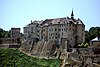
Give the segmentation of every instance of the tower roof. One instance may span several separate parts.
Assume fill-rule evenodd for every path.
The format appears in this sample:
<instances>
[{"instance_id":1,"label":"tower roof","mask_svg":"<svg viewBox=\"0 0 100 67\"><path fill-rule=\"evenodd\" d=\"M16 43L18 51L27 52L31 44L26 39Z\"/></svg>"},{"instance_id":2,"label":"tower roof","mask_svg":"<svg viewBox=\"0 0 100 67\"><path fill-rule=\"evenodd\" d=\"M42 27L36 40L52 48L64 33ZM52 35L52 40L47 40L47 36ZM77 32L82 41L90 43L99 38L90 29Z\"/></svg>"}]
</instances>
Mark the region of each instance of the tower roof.
<instances>
[{"instance_id":1,"label":"tower roof","mask_svg":"<svg viewBox=\"0 0 100 67\"><path fill-rule=\"evenodd\" d=\"M73 9L72 10L71 16L74 16Z\"/></svg>"},{"instance_id":2,"label":"tower roof","mask_svg":"<svg viewBox=\"0 0 100 67\"><path fill-rule=\"evenodd\" d=\"M71 18L74 19L74 15L73 10L72 8Z\"/></svg>"}]
</instances>

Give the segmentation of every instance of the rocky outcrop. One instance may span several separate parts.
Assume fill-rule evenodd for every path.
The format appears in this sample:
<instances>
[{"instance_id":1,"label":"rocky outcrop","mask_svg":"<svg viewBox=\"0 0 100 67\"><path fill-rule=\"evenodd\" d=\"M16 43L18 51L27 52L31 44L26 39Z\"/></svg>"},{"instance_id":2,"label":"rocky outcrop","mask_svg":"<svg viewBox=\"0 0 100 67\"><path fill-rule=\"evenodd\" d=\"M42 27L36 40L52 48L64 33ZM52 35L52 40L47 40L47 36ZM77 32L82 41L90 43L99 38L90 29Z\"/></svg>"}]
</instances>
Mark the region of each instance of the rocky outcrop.
<instances>
[{"instance_id":1,"label":"rocky outcrop","mask_svg":"<svg viewBox=\"0 0 100 67\"><path fill-rule=\"evenodd\" d=\"M28 38L30 39L24 40L22 41L20 49L28 53L32 53L30 54L36 56L40 57L53 58L64 58L65 55L67 58L66 48L66 44L64 40L61 44L61 45L56 44L56 42L54 41L47 41L43 42L41 41L37 41L37 40L33 38Z\"/></svg>"},{"instance_id":2,"label":"rocky outcrop","mask_svg":"<svg viewBox=\"0 0 100 67\"><path fill-rule=\"evenodd\" d=\"M63 66L67 66L65 65L69 66L69 65L73 66L77 65L75 66L83 66L85 67L91 65L95 67L95 64L94 66L93 62L96 63L100 62L100 54L96 55L98 54L95 54L94 49L86 48L72 48L68 49L69 45L67 44L67 40L65 39L63 39L60 45L58 44L54 41L49 41L41 42L43 41L38 41L38 39L30 38L26 40L22 40L21 46L20 49L26 52L32 54L30 55L44 58L59 58L64 60L63 63L62 67ZM66 63L70 61L72 63ZM71 60L68 60L69 59Z\"/></svg>"}]
</instances>

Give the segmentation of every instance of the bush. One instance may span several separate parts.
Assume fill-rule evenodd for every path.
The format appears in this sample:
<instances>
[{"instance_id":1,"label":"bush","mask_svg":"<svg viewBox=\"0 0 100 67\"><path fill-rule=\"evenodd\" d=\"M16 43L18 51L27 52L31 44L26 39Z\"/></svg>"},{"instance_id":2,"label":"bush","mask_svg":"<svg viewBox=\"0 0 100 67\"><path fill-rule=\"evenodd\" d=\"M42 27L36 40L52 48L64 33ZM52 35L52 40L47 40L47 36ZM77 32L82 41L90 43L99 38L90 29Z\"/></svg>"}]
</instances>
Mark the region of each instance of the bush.
<instances>
[{"instance_id":1,"label":"bush","mask_svg":"<svg viewBox=\"0 0 100 67\"><path fill-rule=\"evenodd\" d=\"M87 48L89 45L89 43L81 43L83 44L78 44L78 46L76 47L81 48Z\"/></svg>"},{"instance_id":2,"label":"bush","mask_svg":"<svg viewBox=\"0 0 100 67\"><path fill-rule=\"evenodd\" d=\"M59 67L60 66L61 60L59 59L46 59L40 58L29 56L28 56L25 54L16 49L0 49L0 67Z\"/></svg>"}]
</instances>

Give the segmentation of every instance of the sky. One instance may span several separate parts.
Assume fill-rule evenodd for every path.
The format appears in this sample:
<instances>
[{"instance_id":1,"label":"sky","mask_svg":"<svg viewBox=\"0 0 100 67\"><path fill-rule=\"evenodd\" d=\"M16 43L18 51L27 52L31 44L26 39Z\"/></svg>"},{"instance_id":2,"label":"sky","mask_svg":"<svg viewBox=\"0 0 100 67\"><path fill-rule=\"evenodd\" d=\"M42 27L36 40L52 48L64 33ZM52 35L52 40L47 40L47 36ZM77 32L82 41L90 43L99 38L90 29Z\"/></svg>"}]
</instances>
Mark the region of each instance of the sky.
<instances>
[{"instance_id":1,"label":"sky","mask_svg":"<svg viewBox=\"0 0 100 67\"><path fill-rule=\"evenodd\" d=\"M23 27L24 27L32 21L30 20L42 20L56 18L69 17L67 16L71 17L70 16L73 8L74 16L76 19L80 18L83 22L85 25L85 29L88 30L89 30L90 27L93 27L100 26L100 0L0 0L0 28L3 28L5 30L9 30L13 27L19 27L21 28L21 32L23 32Z\"/></svg>"}]
</instances>

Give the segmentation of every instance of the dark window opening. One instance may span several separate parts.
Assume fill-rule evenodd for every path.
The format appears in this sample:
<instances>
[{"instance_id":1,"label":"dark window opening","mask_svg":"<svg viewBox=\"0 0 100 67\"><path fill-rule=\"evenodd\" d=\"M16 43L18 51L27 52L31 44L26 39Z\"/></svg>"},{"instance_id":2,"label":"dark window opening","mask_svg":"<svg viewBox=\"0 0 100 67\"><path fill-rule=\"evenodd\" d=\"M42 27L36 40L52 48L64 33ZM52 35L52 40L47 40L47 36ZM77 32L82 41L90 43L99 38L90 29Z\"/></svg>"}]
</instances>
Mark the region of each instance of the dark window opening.
<instances>
[{"instance_id":1,"label":"dark window opening","mask_svg":"<svg viewBox=\"0 0 100 67\"><path fill-rule=\"evenodd\" d=\"M57 37L54 38L57 39Z\"/></svg>"},{"instance_id":2,"label":"dark window opening","mask_svg":"<svg viewBox=\"0 0 100 67\"><path fill-rule=\"evenodd\" d=\"M54 30L57 31L57 29Z\"/></svg>"},{"instance_id":3,"label":"dark window opening","mask_svg":"<svg viewBox=\"0 0 100 67\"><path fill-rule=\"evenodd\" d=\"M71 30L71 29L72 28L68 29Z\"/></svg>"},{"instance_id":4,"label":"dark window opening","mask_svg":"<svg viewBox=\"0 0 100 67\"><path fill-rule=\"evenodd\" d=\"M62 30L63 32L63 29Z\"/></svg>"},{"instance_id":5,"label":"dark window opening","mask_svg":"<svg viewBox=\"0 0 100 67\"><path fill-rule=\"evenodd\" d=\"M57 33L56 34L57 36Z\"/></svg>"},{"instance_id":6,"label":"dark window opening","mask_svg":"<svg viewBox=\"0 0 100 67\"><path fill-rule=\"evenodd\" d=\"M51 34L52 36L52 33Z\"/></svg>"},{"instance_id":7,"label":"dark window opening","mask_svg":"<svg viewBox=\"0 0 100 67\"><path fill-rule=\"evenodd\" d=\"M58 22L59 24L61 23L59 22Z\"/></svg>"},{"instance_id":8,"label":"dark window opening","mask_svg":"<svg viewBox=\"0 0 100 67\"><path fill-rule=\"evenodd\" d=\"M63 33L62 34L63 36Z\"/></svg>"},{"instance_id":9,"label":"dark window opening","mask_svg":"<svg viewBox=\"0 0 100 67\"><path fill-rule=\"evenodd\" d=\"M65 27L64 30L65 32Z\"/></svg>"},{"instance_id":10,"label":"dark window opening","mask_svg":"<svg viewBox=\"0 0 100 67\"><path fill-rule=\"evenodd\" d=\"M61 29L58 30L61 31Z\"/></svg>"},{"instance_id":11,"label":"dark window opening","mask_svg":"<svg viewBox=\"0 0 100 67\"><path fill-rule=\"evenodd\" d=\"M39 32L39 30L36 31Z\"/></svg>"}]
</instances>

